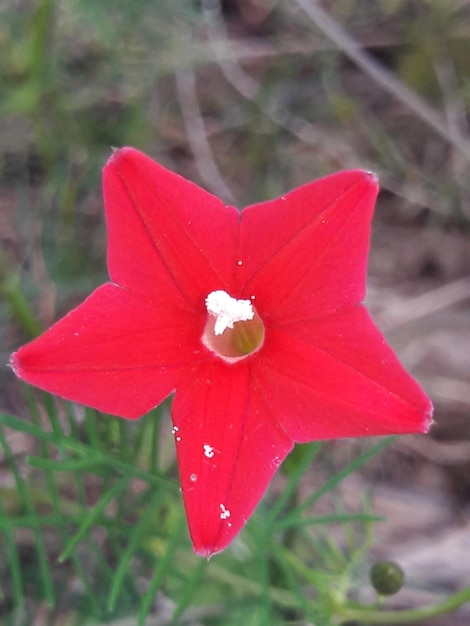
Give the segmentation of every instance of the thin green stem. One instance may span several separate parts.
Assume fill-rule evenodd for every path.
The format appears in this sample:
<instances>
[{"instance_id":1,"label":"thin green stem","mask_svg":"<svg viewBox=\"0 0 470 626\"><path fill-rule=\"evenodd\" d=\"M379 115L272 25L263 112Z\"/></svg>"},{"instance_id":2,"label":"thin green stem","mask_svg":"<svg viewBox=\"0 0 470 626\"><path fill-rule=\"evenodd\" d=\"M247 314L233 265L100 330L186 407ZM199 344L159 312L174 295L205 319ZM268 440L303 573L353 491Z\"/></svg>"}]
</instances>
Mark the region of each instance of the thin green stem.
<instances>
[{"instance_id":1,"label":"thin green stem","mask_svg":"<svg viewBox=\"0 0 470 626\"><path fill-rule=\"evenodd\" d=\"M55 600L55 595L51 572L45 543L40 528L37 515L34 504L30 495L31 491L20 472L15 456L7 440L2 428L0 428L0 447L3 448L5 460L12 474L14 479L19 501L26 512L32 518L36 518L36 523L31 528L34 538L35 549L38 562L38 568L43 591L46 602L53 607Z\"/></svg>"},{"instance_id":2,"label":"thin green stem","mask_svg":"<svg viewBox=\"0 0 470 626\"><path fill-rule=\"evenodd\" d=\"M69 542L58 558L58 562L62 562L69 558L78 543L87 533L90 528L98 521L108 505L121 491L127 488L128 484L128 478L125 476L119 479L110 489L106 491L99 501L85 516L81 525L74 536Z\"/></svg>"},{"instance_id":3,"label":"thin green stem","mask_svg":"<svg viewBox=\"0 0 470 626\"><path fill-rule=\"evenodd\" d=\"M391 611L377 611L375 606L370 608L365 606L362 608L337 605L334 608L336 614L342 621L346 620L362 622L366 624L405 624L409 622L417 622L451 612L470 601L470 586L437 604L422 608ZM265 591L264 586L256 581L243 577L228 571L212 562L206 571L206 576L256 597L261 597ZM269 596L274 605L285 608L298 609L299 605L297 597L294 593L278 588L270 587ZM190 567L193 563L193 557L186 553L178 551L177 556L177 563ZM316 603L310 600L313 609L316 609Z\"/></svg>"},{"instance_id":4,"label":"thin green stem","mask_svg":"<svg viewBox=\"0 0 470 626\"><path fill-rule=\"evenodd\" d=\"M336 607L336 612L340 615L342 619L361 622L367 624L384 624L388 625L399 624L406 624L412 622L417 622L449 613L455 610L470 601L470 587L468 587L449 597L445 600L439 603L426 607L392 611L376 611L375 608L370 609L366 607L362 608Z\"/></svg>"},{"instance_id":5,"label":"thin green stem","mask_svg":"<svg viewBox=\"0 0 470 626\"><path fill-rule=\"evenodd\" d=\"M233 588L255 597L261 597L265 591L264 585L254 580L233 573L211 561L206 570L206 576L210 579L214 580L219 583L225 584ZM298 601L294 593L281 588L277 588L270 586L268 594L271 601L275 606L286 608L298 609ZM194 566L194 556L186 552L177 551L175 562L186 569Z\"/></svg>"},{"instance_id":6,"label":"thin green stem","mask_svg":"<svg viewBox=\"0 0 470 626\"><path fill-rule=\"evenodd\" d=\"M23 294L20 287L20 282L17 274L10 274L3 266L2 259L0 256L0 293L8 304L12 312L14 317L29 337L33 338L39 335L42 330L31 309L27 300Z\"/></svg>"}]
</instances>

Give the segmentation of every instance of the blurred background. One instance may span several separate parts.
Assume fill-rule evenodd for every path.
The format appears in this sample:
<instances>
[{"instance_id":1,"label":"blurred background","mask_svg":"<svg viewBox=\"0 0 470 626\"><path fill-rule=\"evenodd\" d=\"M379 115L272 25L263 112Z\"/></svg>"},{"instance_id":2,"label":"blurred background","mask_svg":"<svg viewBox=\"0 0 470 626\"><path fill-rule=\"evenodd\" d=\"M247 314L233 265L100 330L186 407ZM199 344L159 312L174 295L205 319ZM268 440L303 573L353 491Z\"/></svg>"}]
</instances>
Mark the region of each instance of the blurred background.
<instances>
[{"instance_id":1,"label":"blurred background","mask_svg":"<svg viewBox=\"0 0 470 626\"><path fill-rule=\"evenodd\" d=\"M402 437L344 484L340 496L353 506L373 486L374 512L387 518L375 528L374 556L398 560L422 588L404 591L403 605L420 605L470 584L470 571L470 469L470 2L466 0L197 0L63 0L1 0L0 9L0 412L28 419L30 413L24 389L5 365L12 351L69 310L106 278L106 238L100 176L112 148L130 144L238 207L273 197L301 184L340 169L361 167L378 172L382 189L374 218L367 302L377 322L407 368L417 377L435 403L435 424L429 437ZM132 599L107 614L76 600L80 595L71 570L52 563L50 576L68 576L68 586L51 610L36 579L45 575L29 548L39 539L18 525L8 541L0 535L0 577L4 591L0 614L18 624L135 623L127 614L136 609ZM28 433L4 428L7 450L0 460L0 474L4 519L13 519L19 509L17 471L28 481L25 458L37 451L37 441ZM337 466L362 449L363 442L333 442L326 447L330 465ZM241 623L236 611L231 617L192 615L192 624ZM468 625L470 614L464 611L431 622L437 626ZM55 564L54 526L46 528L43 559ZM328 473L325 463L305 475L305 493ZM10 577L12 553L27 582L21 587ZM15 602L26 592L31 596L19 614Z\"/></svg>"}]
</instances>

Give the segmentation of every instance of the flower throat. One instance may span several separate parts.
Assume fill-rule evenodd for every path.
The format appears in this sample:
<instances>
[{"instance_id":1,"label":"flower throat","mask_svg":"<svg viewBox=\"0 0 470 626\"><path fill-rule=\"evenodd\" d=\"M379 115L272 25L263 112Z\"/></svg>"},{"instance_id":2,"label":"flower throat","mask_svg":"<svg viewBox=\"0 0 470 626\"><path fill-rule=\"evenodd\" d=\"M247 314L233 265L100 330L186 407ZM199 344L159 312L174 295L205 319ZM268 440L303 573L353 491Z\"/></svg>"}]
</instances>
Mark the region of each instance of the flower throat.
<instances>
[{"instance_id":1,"label":"flower throat","mask_svg":"<svg viewBox=\"0 0 470 626\"><path fill-rule=\"evenodd\" d=\"M250 300L235 299L221 289L210 293L205 300L208 316L202 339L203 344L212 352L227 362L233 363L245 358L259 350L263 344L265 332L263 322L253 306Z\"/></svg>"}]
</instances>

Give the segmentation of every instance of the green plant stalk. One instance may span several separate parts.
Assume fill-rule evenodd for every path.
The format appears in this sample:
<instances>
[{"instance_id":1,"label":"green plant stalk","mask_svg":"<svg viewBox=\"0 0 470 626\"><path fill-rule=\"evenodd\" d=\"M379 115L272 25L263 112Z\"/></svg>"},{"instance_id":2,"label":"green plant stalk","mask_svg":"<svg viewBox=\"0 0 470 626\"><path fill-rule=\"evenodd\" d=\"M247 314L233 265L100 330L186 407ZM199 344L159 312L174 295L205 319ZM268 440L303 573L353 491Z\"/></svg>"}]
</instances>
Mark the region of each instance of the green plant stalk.
<instances>
[{"instance_id":1,"label":"green plant stalk","mask_svg":"<svg viewBox=\"0 0 470 626\"><path fill-rule=\"evenodd\" d=\"M150 484L162 486L175 493L179 491L177 486L161 476L152 474L146 470L120 461L103 453L99 453L89 446L66 436L56 436L53 432L45 431L26 421L8 414L0 414L0 424L17 431L25 433L40 441L45 441L79 455L86 461L85 466L88 466L88 461L111 468L120 473L129 477L140 478ZM71 460L65 462L61 460L28 457L27 461L31 466L46 470L63 471L77 471Z\"/></svg>"},{"instance_id":2,"label":"green plant stalk","mask_svg":"<svg viewBox=\"0 0 470 626\"><path fill-rule=\"evenodd\" d=\"M6 523L10 520L10 515L7 518L0 499L0 529L3 534L2 542L6 547L7 562L9 569L12 594L15 607L19 610L24 610L25 598L23 587L23 580L21 570L21 562L19 552L19 548L15 539L14 529L7 527ZM0 600L4 598L3 590L0 590Z\"/></svg>"},{"instance_id":3,"label":"green plant stalk","mask_svg":"<svg viewBox=\"0 0 470 626\"><path fill-rule=\"evenodd\" d=\"M2 260L0 257L0 293L8 304L15 318L30 338L34 338L40 334L42 330L31 309L27 300L24 296L19 286L19 280L17 275L8 273L7 269L2 266Z\"/></svg>"},{"instance_id":4,"label":"green plant stalk","mask_svg":"<svg viewBox=\"0 0 470 626\"><path fill-rule=\"evenodd\" d=\"M336 604L333 609L334 613L342 620L358 621L368 624L405 624L409 622L417 622L451 612L470 601L470 586L439 603L422 608L391 611L378 611L375 605L370 608L366 606L362 607L351 607ZM253 596L261 596L263 592L263 586L254 580L250 580L228 571L224 568L211 562L205 572L208 577L241 590ZM292 592L283 589L271 587L269 593L270 600L277 606L298 610L298 600ZM192 555L178 551L177 556L177 562L187 567L193 566L194 560ZM312 606L314 609L316 603L312 601Z\"/></svg>"},{"instance_id":5,"label":"green plant stalk","mask_svg":"<svg viewBox=\"0 0 470 626\"><path fill-rule=\"evenodd\" d=\"M55 602L55 593L45 544L40 530L39 523L37 522L32 528L33 533L42 589L44 598L49 606L53 606ZM0 445L4 452L4 457L14 479L19 501L28 515L35 517L36 513L33 502L32 503L26 483L18 468L14 454L5 436L2 428L0 428ZM20 584L19 580L14 584ZM16 558L16 553L13 558Z\"/></svg>"},{"instance_id":6,"label":"green plant stalk","mask_svg":"<svg viewBox=\"0 0 470 626\"><path fill-rule=\"evenodd\" d=\"M425 607L414 609L408 609L392 611L376 611L375 607L370 609L367 607L360 608L343 606L335 606L336 613L340 615L342 620L358 621L367 624L382 624L386 625L401 624L406 624L412 622L417 622L449 613L457 609L470 601L470 586L439 603Z\"/></svg>"},{"instance_id":7,"label":"green plant stalk","mask_svg":"<svg viewBox=\"0 0 470 626\"><path fill-rule=\"evenodd\" d=\"M129 564L136 551L138 550L141 539L150 519L154 513L154 505L157 499L161 497L160 492L158 492L147 499L147 506L144 510L137 524L133 527L129 542L126 548L123 552L116 570L108 596L107 603L107 611L112 613L115 609L127 574L129 570Z\"/></svg>"},{"instance_id":8,"label":"green plant stalk","mask_svg":"<svg viewBox=\"0 0 470 626\"><path fill-rule=\"evenodd\" d=\"M154 573L147 590L142 600L139 612L137 618L137 626L144 626L147 617L150 611L155 594L170 565L174 559L175 554L177 551L177 547L181 539L181 536L186 524L184 516L181 516L175 528L171 537L167 543L166 549L159 558Z\"/></svg>"},{"instance_id":9,"label":"green plant stalk","mask_svg":"<svg viewBox=\"0 0 470 626\"><path fill-rule=\"evenodd\" d=\"M243 591L252 596L257 597L261 597L265 591L264 586L260 583L229 571L223 567L218 565L211 561L206 570L206 576L211 579L219 583L225 584L238 590ZM283 608L298 609L298 601L294 593L280 588L270 586L269 595L271 601L276 605ZM175 562L184 568L185 572L194 565L195 556L187 552L179 551L176 554Z\"/></svg>"},{"instance_id":10,"label":"green plant stalk","mask_svg":"<svg viewBox=\"0 0 470 626\"><path fill-rule=\"evenodd\" d=\"M45 470L45 474L47 486L47 491L54 510L56 512L54 524L59 528L62 543L65 544L68 536L67 527L71 517L67 517L63 509L64 498L61 498L56 481L56 477L52 471ZM99 612L99 606L94 596L93 590L87 579L86 572L82 563L75 553L71 553L71 558L87 597L97 613ZM48 407L47 411L51 426L56 436L63 435L62 428L55 412L52 400L47 394L43 394L44 403ZM33 394L29 390L28 398L34 425L38 428L41 428L41 420L38 407L33 400ZM47 457L48 451L47 443L43 440L39 444L42 456ZM37 524L44 525L44 521L43 516L38 516ZM78 526L81 521L81 515L79 514L75 522ZM65 452L61 451L62 458L65 458ZM72 506L77 503L71 502Z\"/></svg>"},{"instance_id":11,"label":"green plant stalk","mask_svg":"<svg viewBox=\"0 0 470 626\"><path fill-rule=\"evenodd\" d=\"M59 556L58 560L60 564L69 558L76 546L85 536L89 530L101 516L108 505L121 491L127 488L128 484L128 477L121 477L101 498L95 506L89 510L88 514L84 518L80 527Z\"/></svg>"}]
</instances>

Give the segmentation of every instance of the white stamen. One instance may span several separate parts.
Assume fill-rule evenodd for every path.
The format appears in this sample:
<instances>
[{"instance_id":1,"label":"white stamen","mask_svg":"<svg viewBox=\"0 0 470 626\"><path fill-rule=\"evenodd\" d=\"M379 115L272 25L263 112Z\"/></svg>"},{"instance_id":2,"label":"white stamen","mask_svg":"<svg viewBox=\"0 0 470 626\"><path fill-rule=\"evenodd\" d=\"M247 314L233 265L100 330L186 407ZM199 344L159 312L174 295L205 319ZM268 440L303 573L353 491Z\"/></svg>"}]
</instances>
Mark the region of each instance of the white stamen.
<instances>
[{"instance_id":1,"label":"white stamen","mask_svg":"<svg viewBox=\"0 0 470 626\"><path fill-rule=\"evenodd\" d=\"M213 458L215 453L214 450L214 449L211 445L207 444L203 444L204 456L206 456L208 458Z\"/></svg>"},{"instance_id":2,"label":"white stamen","mask_svg":"<svg viewBox=\"0 0 470 626\"><path fill-rule=\"evenodd\" d=\"M215 324L214 331L215 335L221 335L228 328L233 328L235 322L252 320L254 316L254 311L250 300L237 299L233 298L223 290L218 290L210 293L205 300L207 310L209 314L217 318Z\"/></svg>"},{"instance_id":3,"label":"white stamen","mask_svg":"<svg viewBox=\"0 0 470 626\"><path fill-rule=\"evenodd\" d=\"M230 517L231 516L231 512L223 505L225 504L220 504L221 513L220 514L220 519L222 519L224 520Z\"/></svg>"}]
</instances>

